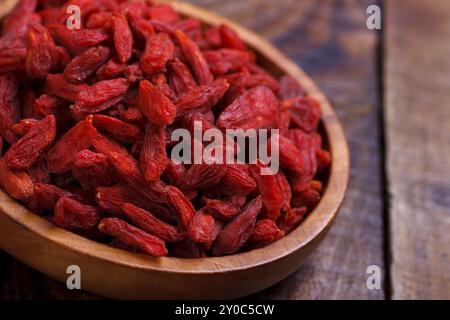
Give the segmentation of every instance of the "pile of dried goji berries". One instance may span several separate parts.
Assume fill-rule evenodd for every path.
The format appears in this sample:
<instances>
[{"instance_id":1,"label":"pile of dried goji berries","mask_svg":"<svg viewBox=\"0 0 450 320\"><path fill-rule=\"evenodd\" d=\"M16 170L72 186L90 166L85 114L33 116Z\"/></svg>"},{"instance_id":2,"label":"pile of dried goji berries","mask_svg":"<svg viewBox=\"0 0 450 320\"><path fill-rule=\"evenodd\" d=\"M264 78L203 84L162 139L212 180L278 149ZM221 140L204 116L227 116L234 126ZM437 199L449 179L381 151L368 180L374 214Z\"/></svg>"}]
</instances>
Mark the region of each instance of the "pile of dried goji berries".
<instances>
[{"instance_id":1,"label":"pile of dried goji berries","mask_svg":"<svg viewBox=\"0 0 450 320\"><path fill-rule=\"evenodd\" d=\"M257 64L256 56L228 26L204 27L197 19L181 18L169 5L154 5L148 1L98 0L75 0L68 2L57 0L22 0L10 15L3 20L0 42L0 136L2 156L0 160L0 186L12 197L21 201L34 212L44 215L59 226L104 243L157 256L198 257L227 255L265 246L282 237L295 228L316 205L321 197L322 185L316 175L330 164L330 154L324 150L317 130L320 119L320 105L305 93L296 81L286 76L277 79ZM170 158L171 132L179 127L192 131L194 121L201 121L204 128L279 129L281 134L279 142L281 170L275 175L260 175L261 164L175 164ZM81 10L81 29L70 30L66 23L70 16L67 12L68 5L77 5Z\"/></svg>"}]
</instances>

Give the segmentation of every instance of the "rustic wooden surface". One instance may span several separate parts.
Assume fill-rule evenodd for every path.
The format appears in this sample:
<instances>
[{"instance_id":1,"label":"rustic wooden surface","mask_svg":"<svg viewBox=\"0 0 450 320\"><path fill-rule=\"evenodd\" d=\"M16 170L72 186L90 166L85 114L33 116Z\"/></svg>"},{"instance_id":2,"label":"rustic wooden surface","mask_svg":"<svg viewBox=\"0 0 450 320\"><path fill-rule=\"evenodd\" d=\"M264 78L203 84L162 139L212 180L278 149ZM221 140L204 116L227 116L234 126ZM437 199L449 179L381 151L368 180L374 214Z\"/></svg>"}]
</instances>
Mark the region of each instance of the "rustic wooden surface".
<instances>
[{"instance_id":1,"label":"rustic wooden surface","mask_svg":"<svg viewBox=\"0 0 450 320\"><path fill-rule=\"evenodd\" d=\"M392 260L392 298L397 299L409 299L413 298L428 299L450 299L450 108L448 104L450 100L450 1L435 1L405 0L387 2L387 25L385 59L386 109L387 167L389 175L389 190L391 198L390 225Z\"/></svg>"},{"instance_id":2,"label":"rustic wooden surface","mask_svg":"<svg viewBox=\"0 0 450 320\"><path fill-rule=\"evenodd\" d=\"M449 99L450 5L445 1L389 1L383 11L385 22L382 33L366 29L367 7L382 1L320 0L192 0L192 2L234 19L269 39L306 70L330 98L347 131L352 155L352 169L350 187L346 201L329 235L305 265L293 275L277 285L251 297L259 299L326 299L449 298L449 210L450 206L449 167ZM69 292L61 284L41 275L0 252L0 299L89 299L98 297L82 292ZM377 264L383 271L382 290L368 290L366 286L366 267ZM386 166L388 177L384 178L384 147L388 150ZM380 108L383 90L385 95L385 111ZM384 55L379 46L381 39L384 43ZM384 75L381 65L385 58ZM384 90L379 87L384 79ZM385 197L388 190L391 198Z\"/></svg>"}]
</instances>

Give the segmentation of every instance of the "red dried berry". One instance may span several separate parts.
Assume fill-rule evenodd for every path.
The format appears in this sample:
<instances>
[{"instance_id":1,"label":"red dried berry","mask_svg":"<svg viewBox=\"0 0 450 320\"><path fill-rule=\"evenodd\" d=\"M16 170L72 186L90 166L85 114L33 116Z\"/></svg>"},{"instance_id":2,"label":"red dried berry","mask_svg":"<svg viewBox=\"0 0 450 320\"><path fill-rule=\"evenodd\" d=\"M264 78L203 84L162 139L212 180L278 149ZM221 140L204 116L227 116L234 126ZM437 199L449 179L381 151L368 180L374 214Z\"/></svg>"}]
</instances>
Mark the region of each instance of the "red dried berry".
<instances>
[{"instance_id":1,"label":"red dried berry","mask_svg":"<svg viewBox=\"0 0 450 320\"><path fill-rule=\"evenodd\" d=\"M122 207L123 214L134 224L140 228L144 231L154 235L168 242L177 242L182 240L185 238L185 234L178 232L177 228L158 219L153 214L130 203L125 203Z\"/></svg>"},{"instance_id":2,"label":"red dried berry","mask_svg":"<svg viewBox=\"0 0 450 320\"><path fill-rule=\"evenodd\" d=\"M78 152L91 146L93 140L97 133L95 128L92 124L92 117L88 117L88 118L80 122L66 133L52 148L48 153L48 160L47 164L48 168L51 173L63 173L70 170L75 157Z\"/></svg>"},{"instance_id":3,"label":"red dried berry","mask_svg":"<svg viewBox=\"0 0 450 320\"><path fill-rule=\"evenodd\" d=\"M94 207L85 205L70 197L62 196L57 202L55 206L55 218L54 220L57 225L63 228L66 228L74 230L89 230L95 227L100 220L100 216L98 210Z\"/></svg>"},{"instance_id":4,"label":"red dried berry","mask_svg":"<svg viewBox=\"0 0 450 320\"><path fill-rule=\"evenodd\" d=\"M155 126L149 122L146 126L146 131L140 155L140 164L145 180L151 182L158 181L166 168L169 162L166 151L165 140L165 126Z\"/></svg>"},{"instance_id":5,"label":"red dried berry","mask_svg":"<svg viewBox=\"0 0 450 320\"><path fill-rule=\"evenodd\" d=\"M66 67L63 74L65 80L71 83L77 83L81 82L87 78L97 70L101 66L107 61L110 55L110 50L106 47L98 46L100 47L94 47L87 50L82 54L74 58Z\"/></svg>"},{"instance_id":6,"label":"red dried berry","mask_svg":"<svg viewBox=\"0 0 450 320\"><path fill-rule=\"evenodd\" d=\"M168 253L164 241L157 237L149 234L137 228L130 225L124 221L116 218L106 218L101 221L98 227L99 230L104 233L115 237L126 244L139 249L144 252L152 256L158 257L159 256L166 256Z\"/></svg>"},{"instance_id":7,"label":"red dried berry","mask_svg":"<svg viewBox=\"0 0 450 320\"><path fill-rule=\"evenodd\" d=\"M29 175L24 171L19 171L10 169L6 163L5 158L0 158L0 187L6 191L11 197L20 200L25 200L30 198L33 194L33 183Z\"/></svg>"},{"instance_id":8,"label":"red dried berry","mask_svg":"<svg viewBox=\"0 0 450 320\"><path fill-rule=\"evenodd\" d=\"M119 59L122 63L126 63L131 57L132 53L132 34L129 26L127 20L122 17L118 16L112 16L112 26L114 41L114 45Z\"/></svg>"},{"instance_id":9,"label":"red dried berry","mask_svg":"<svg viewBox=\"0 0 450 320\"><path fill-rule=\"evenodd\" d=\"M126 143L132 143L140 139L141 139L142 135L138 127L134 125L124 122L116 118L108 116L98 114L93 116L93 124L97 129L106 133L110 136L119 141Z\"/></svg>"},{"instance_id":10,"label":"red dried berry","mask_svg":"<svg viewBox=\"0 0 450 320\"><path fill-rule=\"evenodd\" d=\"M256 223L257 217L262 208L262 200L260 196L253 200L244 208L243 212L226 225L220 232L215 242L213 250L214 255L218 256L235 253L241 249L250 237Z\"/></svg>"},{"instance_id":11,"label":"red dried berry","mask_svg":"<svg viewBox=\"0 0 450 320\"><path fill-rule=\"evenodd\" d=\"M143 72L147 74L151 75L164 70L168 61L174 56L175 46L167 33L157 33L148 38L146 44L145 50L140 59L140 65Z\"/></svg>"},{"instance_id":12,"label":"red dried berry","mask_svg":"<svg viewBox=\"0 0 450 320\"><path fill-rule=\"evenodd\" d=\"M6 162L11 169L24 170L30 168L40 156L54 141L56 134L56 121L54 116L50 115L33 125L27 133L19 140L11 146L5 155Z\"/></svg>"},{"instance_id":13,"label":"red dried berry","mask_svg":"<svg viewBox=\"0 0 450 320\"><path fill-rule=\"evenodd\" d=\"M175 105L150 82L148 80L144 80L140 82L139 89L139 93L137 105L147 119L156 125L167 125L172 123L176 115L176 109Z\"/></svg>"}]
</instances>

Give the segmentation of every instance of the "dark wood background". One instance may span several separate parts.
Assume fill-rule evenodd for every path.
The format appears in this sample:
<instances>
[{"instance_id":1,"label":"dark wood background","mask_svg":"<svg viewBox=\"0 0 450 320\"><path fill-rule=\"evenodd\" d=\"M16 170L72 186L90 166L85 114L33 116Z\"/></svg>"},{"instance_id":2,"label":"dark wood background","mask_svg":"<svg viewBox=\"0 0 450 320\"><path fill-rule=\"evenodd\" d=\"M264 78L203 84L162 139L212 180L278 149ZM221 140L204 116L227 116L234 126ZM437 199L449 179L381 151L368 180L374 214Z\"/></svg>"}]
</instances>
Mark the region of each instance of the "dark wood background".
<instances>
[{"instance_id":1,"label":"dark wood background","mask_svg":"<svg viewBox=\"0 0 450 320\"><path fill-rule=\"evenodd\" d=\"M450 105L450 2L445 0L424 1L420 0L387 1L375 0L193 0L192 2L238 21L268 39L306 70L329 97L346 129L350 145L352 166L350 186L345 203L331 231L321 246L297 272L277 285L251 297L259 299L387 299L450 298ZM84 292L70 292L62 285L20 263L0 251L0 299L95 299L100 298ZM366 28L367 6L377 4L382 7L383 23L381 31L373 31ZM366 285L367 269L371 265L378 265L382 271L382 289L369 290Z\"/></svg>"}]
</instances>

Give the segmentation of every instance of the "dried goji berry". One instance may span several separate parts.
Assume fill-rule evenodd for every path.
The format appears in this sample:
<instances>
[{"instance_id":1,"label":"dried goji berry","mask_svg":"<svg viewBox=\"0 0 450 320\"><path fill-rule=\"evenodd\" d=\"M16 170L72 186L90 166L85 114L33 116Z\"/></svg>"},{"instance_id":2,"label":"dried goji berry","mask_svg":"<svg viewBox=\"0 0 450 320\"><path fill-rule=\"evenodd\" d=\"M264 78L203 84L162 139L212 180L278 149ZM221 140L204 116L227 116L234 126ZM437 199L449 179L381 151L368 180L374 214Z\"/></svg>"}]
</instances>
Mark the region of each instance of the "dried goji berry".
<instances>
[{"instance_id":1,"label":"dried goji berry","mask_svg":"<svg viewBox=\"0 0 450 320\"><path fill-rule=\"evenodd\" d=\"M208 210L208 212L218 219L224 221L228 221L232 220L235 216L241 212L241 209L234 204L229 202L225 202L217 199L210 199L206 200L206 207Z\"/></svg>"},{"instance_id":2,"label":"dried goji berry","mask_svg":"<svg viewBox=\"0 0 450 320\"><path fill-rule=\"evenodd\" d=\"M56 135L56 123L54 115L50 115L33 125L29 131L19 140L11 146L5 155L5 160L9 167L13 169L22 170L30 168L44 151L49 146L53 143Z\"/></svg>"},{"instance_id":3,"label":"dried goji berry","mask_svg":"<svg viewBox=\"0 0 450 320\"><path fill-rule=\"evenodd\" d=\"M279 103L276 97L271 90L263 86L259 86L249 90L244 93L226 108L218 117L217 124L219 128L238 129L238 128L247 129L254 129L271 128L278 119L279 115Z\"/></svg>"},{"instance_id":4,"label":"dried goji berry","mask_svg":"<svg viewBox=\"0 0 450 320\"><path fill-rule=\"evenodd\" d=\"M256 182L258 186L259 192L261 193L264 204L266 216L272 220L276 220L280 215L282 206L284 202L283 195L280 189L277 179L274 175L261 175L261 169L265 167L264 165L259 162L257 164L253 164L249 166L249 170L251 175Z\"/></svg>"},{"instance_id":5,"label":"dried goji berry","mask_svg":"<svg viewBox=\"0 0 450 320\"><path fill-rule=\"evenodd\" d=\"M168 70L169 83L171 87L177 95L182 95L190 91L198 87L193 77L191 72L187 66L177 58L167 64Z\"/></svg>"},{"instance_id":6,"label":"dried goji berry","mask_svg":"<svg viewBox=\"0 0 450 320\"><path fill-rule=\"evenodd\" d=\"M215 76L219 76L224 75L228 73L238 71L240 67L244 66L249 63L254 62L255 58L254 54L248 51L237 50L224 48L223 49L211 50L204 52L204 56L208 64L211 71Z\"/></svg>"},{"instance_id":7,"label":"dried goji berry","mask_svg":"<svg viewBox=\"0 0 450 320\"><path fill-rule=\"evenodd\" d=\"M201 112L206 112L210 110L223 96L229 88L228 82L224 79L218 79L208 85L201 86L197 88L191 90L180 96L175 100L175 104L178 109L179 116L188 112L196 111Z\"/></svg>"},{"instance_id":8,"label":"dried goji berry","mask_svg":"<svg viewBox=\"0 0 450 320\"><path fill-rule=\"evenodd\" d=\"M172 186L168 186L165 192L166 196L166 200L169 207L177 216L179 221L186 231L189 226L190 222L194 216L196 211L192 204L184 195L178 188Z\"/></svg>"},{"instance_id":9,"label":"dried goji berry","mask_svg":"<svg viewBox=\"0 0 450 320\"><path fill-rule=\"evenodd\" d=\"M19 121L19 122L12 126L11 131L16 135L20 137L23 137L32 127L32 126L38 122L39 122L39 120L32 118L28 119L23 119Z\"/></svg>"},{"instance_id":10,"label":"dried goji berry","mask_svg":"<svg viewBox=\"0 0 450 320\"><path fill-rule=\"evenodd\" d=\"M8 143L12 144L17 140L17 136L11 131L12 127L20 118L20 114L21 112L17 96L18 90L18 85L13 75L9 74L0 76L0 134Z\"/></svg>"},{"instance_id":11,"label":"dried goji berry","mask_svg":"<svg viewBox=\"0 0 450 320\"><path fill-rule=\"evenodd\" d=\"M93 152L89 150L82 150L76 154L72 168L72 172L74 177L86 192L92 195L95 189L96 188L102 186L109 186L117 183L116 177L112 174L113 168L107 156L103 154Z\"/></svg>"},{"instance_id":12,"label":"dried goji berry","mask_svg":"<svg viewBox=\"0 0 450 320\"><path fill-rule=\"evenodd\" d=\"M100 220L100 216L98 210L94 207L85 205L70 197L62 196L57 202L55 206L55 213L54 220L57 225L63 228L66 228L74 230L88 230L94 228Z\"/></svg>"},{"instance_id":13,"label":"dried goji berry","mask_svg":"<svg viewBox=\"0 0 450 320\"><path fill-rule=\"evenodd\" d=\"M140 82L139 89L139 94L138 101L137 105L142 112L147 118L150 121L156 125L166 125L172 123L176 115L176 109L175 105L150 82L148 80L144 80Z\"/></svg>"},{"instance_id":14,"label":"dried goji berry","mask_svg":"<svg viewBox=\"0 0 450 320\"><path fill-rule=\"evenodd\" d=\"M82 198L68 191L62 189L56 186L49 184L42 183L38 183L34 185L34 194L33 196L38 203L41 208L49 210L53 210L56 204L60 198L64 196L73 198L78 201L82 201Z\"/></svg>"},{"instance_id":15,"label":"dried goji berry","mask_svg":"<svg viewBox=\"0 0 450 320\"><path fill-rule=\"evenodd\" d=\"M119 59L122 63L126 63L131 57L132 53L132 42L133 40L131 31L129 26L127 20L120 16L112 16L112 26L114 41L115 48Z\"/></svg>"},{"instance_id":16,"label":"dried goji berry","mask_svg":"<svg viewBox=\"0 0 450 320\"><path fill-rule=\"evenodd\" d=\"M199 85L205 85L211 83L213 80L213 75L212 75L207 62L201 51L195 43L185 34L180 30L176 30L173 34L177 41L180 46L183 53L184 57L189 65Z\"/></svg>"},{"instance_id":17,"label":"dried goji berry","mask_svg":"<svg viewBox=\"0 0 450 320\"><path fill-rule=\"evenodd\" d=\"M35 10L37 5L37 0L20 0L16 6L11 12L4 20L2 30L2 36L10 38L20 38L26 35L27 28L28 25L32 19L31 17Z\"/></svg>"},{"instance_id":18,"label":"dried goji berry","mask_svg":"<svg viewBox=\"0 0 450 320\"><path fill-rule=\"evenodd\" d=\"M217 237L222 227L222 223L220 221L216 221L213 216L209 215L205 210L198 210L195 214L190 223L188 230L188 236L195 242L200 243L204 245L206 249L210 249L213 243Z\"/></svg>"},{"instance_id":19,"label":"dried goji berry","mask_svg":"<svg viewBox=\"0 0 450 320\"><path fill-rule=\"evenodd\" d=\"M321 117L321 112L320 105L318 101L311 97L305 96L307 97L298 97L283 101L283 108L288 108L290 112L291 116L291 122L293 127L299 128L307 132L311 132L316 131Z\"/></svg>"},{"instance_id":20,"label":"dried goji berry","mask_svg":"<svg viewBox=\"0 0 450 320\"><path fill-rule=\"evenodd\" d=\"M6 163L5 158L0 158L0 187L2 188L12 197L19 200L25 200L30 198L33 194L33 183L29 175L25 171L21 171L15 170L10 169Z\"/></svg>"},{"instance_id":21,"label":"dried goji berry","mask_svg":"<svg viewBox=\"0 0 450 320\"><path fill-rule=\"evenodd\" d=\"M47 25L48 28L51 34L54 38L56 42L64 46L71 54L78 55L83 53L87 49L91 47L96 46L106 41L109 37L108 33L106 33L102 28L94 29L87 29L83 28L78 30L76 29L71 30L65 25Z\"/></svg>"},{"instance_id":22,"label":"dried goji berry","mask_svg":"<svg viewBox=\"0 0 450 320\"><path fill-rule=\"evenodd\" d=\"M218 256L235 253L240 250L250 237L256 223L257 217L262 207L262 200L260 196L249 203L239 215L226 225L223 228L218 235L213 248L213 254Z\"/></svg>"},{"instance_id":23,"label":"dried goji berry","mask_svg":"<svg viewBox=\"0 0 450 320\"><path fill-rule=\"evenodd\" d=\"M33 24L28 27L27 44L28 42L25 65L28 76L32 78L45 78L54 65L57 60L57 52L55 44L50 34L46 28L39 24Z\"/></svg>"},{"instance_id":24,"label":"dried goji berry","mask_svg":"<svg viewBox=\"0 0 450 320\"><path fill-rule=\"evenodd\" d=\"M252 249L264 247L276 241L284 236L284 231L280 230L274 221L269 219L262 219L257 222L255 228L254 228L248 241L248 242Z\"/></svg>"},{"instance_id":25,"label":"dried goji berry","mask_svg":"<svg viewBox=\"0 0 450 320\"><path fill-rule=\"evenodd\" d=\"M48 168L51 173L63 173L71 169L71 167L77 153L82 150L90 147L94 138L97 133L95 128L92 124L92 117L88 117L88 118L80 122L66 133L52 148L48 153Z\"/></svg>"},{"instance_id":26,"label":"dried goji berry","mask_svg":"<svg viewBox=\"0 0 450 320\"><path fill-rule=\"evenodd\" d=\"M78 84L74 84L67 82L64 78L62 74L49 74L47 77L47 88L50 93L55 96L62 98L71 102L75 102L77 99L79 93L89 87L88 85L84 83Z\"/></svg>"},{"instance_id":27,"label":"dried goji berry","mask_svg":"<svg viewBox=\"0 0 450 320\"><path fill-rule=\"evenodd\" d=\"M282 215L278 221L278 225L280 229L284 231L286 234L293 230L294 228L298 226L305 216L307 211L307 207L304 207L300 208L294 208L289 210L284 214Z\"/></svg>"},{"instance_id":28,"label":"dried goji berry","mask_svg":"<svg viewBox=\"0 0 450 320\"><path fill-rule=\"evenodd\" d=\"M88 114L101 112L117 104L124 96L128 89L130 84L128 80L124 78L119 78L111 80L106 80L98 82L92 86L80 92L76 102L71 109L72 113L78 118L82 118Z\"/></svg>"},{"instance_id":29,"label":"dried goji berry","mask_svg":"<svg viewBox=\"0 0 450 320\"><path fill-rule=\"evenodd\" d=\"M186 184L192 188L206 189L207 188L212 187L218 183L227 172L227 166L222 164L193 164L189 169L186 175Z\"/></svg>"},{"instance_id":30,"label":"dried goji berry","mask_svg":"<svg viewBox=\"0 0 450 320\"><path fill-rule=\"evenodd\" d=\"M228 165L227 170L225 174L220 182L220 190L223 194L231 196L245 196L251 193L257 186L255 181L248 173L244 168L247 167L244 165Z\"/></svg>"},{"instance_id":31,"label":"dried goji berry","mask_svg":"<svg viewBox=\"0 0 450 320\"><path fill-rule=\"evenodd\" d=\"M174 56L175 46L167 33L157 33L148 38L146 44L145 50L140 59L140 65L142 70L147 74L151 75L155 73L159 72L165 69L167 62Z\"/></svg>"},{"instance_id":32,"label":"dried goji berry","mask_svg":"<svg viewBox=\"0 0 450 320\"><path fill-rule=\"evenodd\" d=\"M115 237L124 243L133 247L135 247L152 256L166 256L168 253L167 249L163 240L155 236L149 234L137 228L132 226L124 221L116 218L105 218L100 223L98 227L100 231L107 234Z\"/></svg>"},{"instance_id":33,"label":"dried goji berry","mask_svg":"<svg viewBox=\"0 0 450 320\"><path fill-rule=\"evenodd\" d=\"M139 207L151 212L160 219L168 223L173 223L176 219L175 215L165 206L150 202L126 185L115 185L117 186L103 187L96 188L95 198L98 205L101 209L108 213L119 217L123 216L122 207L125 203L131 203L138 207Z\"/></svg>"},{"instance_id":34,"label":"dried goji berry","mask_svg":"<svg viewBox=\"0 0 450 320\"><path fill-rule=\"evenodd\" d=\"M74 58L66 67L63 74L65 80L71 83L76 83L81 82L92 74L101 66L107 61L110 55L110 51L108 47L99 46L98 47L94 47L87 50L82 54Z\"/></svg>"},{"instance_id":35,"label":"dried goji berry","mask_svg":"<svg viewBox=\"0 0 450 320\"><path fill-rule=\"evenodd\" d=\"M140 164L145 180L151 182L158 181L168 164L168 160L165 143L165 126L156 126L148 122L146 126L146 131L140 155Z\"/></svg>"},{"instance_id":36,"label":"dried goji berry","mask_svg":"<svg viewBox=\"0 0 450 320\"><path fill-rule=\"evenodd\" d=\"M225 25L221 25L219 28L220 35L221 39L221 45L228 48L239 50L245 50L246 46L239 36L232 29Z\"/></svg>"},{"instance_id":37,"label":"dried goji berry","mask_svg":"<svg viewBox=\"0 0 450 320\"><path fill-rule=\"evenodd\" d=\"M93 116L93 124L97 129L106 133L113 138L119 141L126 143L132 143L140 139L142 135L138 127L134 125L124 122L116 118L103 115L97 114Z\"/></svg>"},{"instance_id":38,"label":"dried goji berry","mask_svg":"<svg viewBox=\"0 0 450 320\"><path fill-rule=\"evenodd\" d=\"M185 234L178 232L177 228L158 219L153 214L130 203L127 203L122 206L122 210L125 216L134 224L140 228L144 231L154 235L168 242L177 242L182 240L185 238Z\"/></svg>"}]
</instances>

